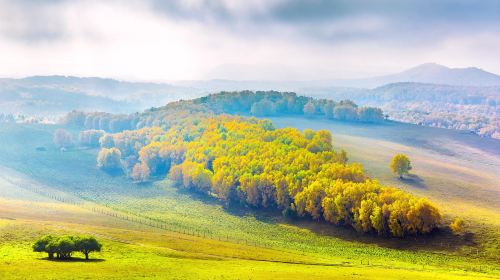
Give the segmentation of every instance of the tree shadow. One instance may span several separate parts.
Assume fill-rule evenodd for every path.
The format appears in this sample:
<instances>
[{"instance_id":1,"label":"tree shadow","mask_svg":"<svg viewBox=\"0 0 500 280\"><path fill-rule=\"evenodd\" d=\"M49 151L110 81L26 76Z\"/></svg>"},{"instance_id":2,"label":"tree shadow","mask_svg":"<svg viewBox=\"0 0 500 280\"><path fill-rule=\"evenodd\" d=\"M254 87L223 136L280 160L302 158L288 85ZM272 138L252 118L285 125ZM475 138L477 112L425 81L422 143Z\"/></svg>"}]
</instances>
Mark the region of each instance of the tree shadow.
<instances>
[{"instance_id":1,"label":"tree shadow","mask_svg":"<svg viewBox=\"0 0 500 280\"><path fill-rule=\"evenodd\" d=\"M463 235L454 235L448 227L439 227L430 233L425 235L407 236L402 238L392 237L387 237L379 236L373 233L368 233L358 232L353 228L349 226L338 226L330 224L325 221L321 221L303 220L298 218L296 219L286 219L286 224L308 229L318 235L339 238L346 241L355 242L360 242L365 244L376 245L386 248L402 250L415 251L421 250L444 251L452 252L457 250L463 246L477 246L474 233L467 233Z\"/></svg>"},{"instance_id":2,"label":"tree shadow","mask_svg":"<svg viewBox=\"0 0 500 280\"><path fill-rule=\"evenodd\" d=\"M261 222L269 224L283 224L302 229L306 229L319 236L338 238L347 241L375 245L386 248L415 251L420 250L445 251L452 252L457 250L463 246L477 246L473 232L458 236L452 233L448 227L441 227L426 235L408 236L401 238L379 236L373 233L367 233L359 232L350 226L340 226L331 224L325 221L315 221L308 217L284 217L279 209L273 208L264 209L251 207L238 203L225 204L215 197L182 188L175 188L178 193L186 195L191 199L197 200L211 205L222 206L225 212L231 215L239 217L250 216ZM426 187L422 180L416 174L407 179L415 186Z\"/></svg>"},{"instance_id":3,"label":"tree shadow","mask_svg":"<svg viewBox=\"0 0 500 280\"><path fill-rule=\"evenodd\" d=\"M411 186L422 189L426 189L428 188L423 179L422 178L415 174L409 174L405 176L407 177L400 178L401 181Z\"/></svg>"},{"instance_id":4,"label":"tree shadow","mask_svg":"<svg viewBox=\"0 0 500 280\"><path fill-rule=\"evenodd\" d=\"M84 258L77 257L73 257L66 259L62 259L43 257L45 258L40 258L38 259L47 261L56 262L69 262L67 263L78 262L90 263L99 262L104 262L105 260L106 259L95 258L91 258L87 260Z\"/></svg>"}]
</instances>

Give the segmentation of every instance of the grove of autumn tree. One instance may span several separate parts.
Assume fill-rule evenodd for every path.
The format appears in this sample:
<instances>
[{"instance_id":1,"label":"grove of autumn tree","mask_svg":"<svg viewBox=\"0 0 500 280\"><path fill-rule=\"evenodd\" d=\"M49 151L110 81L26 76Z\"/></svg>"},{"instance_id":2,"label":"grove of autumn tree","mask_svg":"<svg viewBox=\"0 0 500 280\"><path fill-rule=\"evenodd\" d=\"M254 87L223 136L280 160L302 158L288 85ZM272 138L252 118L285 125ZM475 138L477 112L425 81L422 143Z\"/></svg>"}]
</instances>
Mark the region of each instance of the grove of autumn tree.
<instances>
[{"instance_id":1,"label":"grove of autumn tree","mask_svg":"<svg viewBox=\"0 0 500 280\"><path fill-rule=\"evenodd\" d=\"M359 231L381 235L402 237L409 235L429 233L440 224L441 215L438 209L424 198L419 198L395 188L384 186L365 175L360 163L348 163L345 151L333 149L331 132L324 130L315 131L307 129L302 132L294 128L276 129L270 121L251 118L225 116L187 118L177 125L172 126L166 131L156 126L114 134L115 148L119 149L124 159L134 164L126 166L127 172L135 181L144 182L156 177L161 178L167 174L180 187L217 197L227 204L235 203L257 208L278 208L284 213L324 220L336 225L348 225ZM102 149L102 153L110 149Z\"/></svg>"},{"instance_id":2,"label":"grove of autumn tree","mask_svg":"<svg viewBox=\"0 0 500 280\"><path fill-rule=\"evenodd\" d=\"M398 174L401 180L402 179L404 174L405 175L409 173L409 172L412 168L410 160L406 155L402 154L398 154L393 157L393 158L390 165L392 172Z\"/></svg>"}]
</instances>

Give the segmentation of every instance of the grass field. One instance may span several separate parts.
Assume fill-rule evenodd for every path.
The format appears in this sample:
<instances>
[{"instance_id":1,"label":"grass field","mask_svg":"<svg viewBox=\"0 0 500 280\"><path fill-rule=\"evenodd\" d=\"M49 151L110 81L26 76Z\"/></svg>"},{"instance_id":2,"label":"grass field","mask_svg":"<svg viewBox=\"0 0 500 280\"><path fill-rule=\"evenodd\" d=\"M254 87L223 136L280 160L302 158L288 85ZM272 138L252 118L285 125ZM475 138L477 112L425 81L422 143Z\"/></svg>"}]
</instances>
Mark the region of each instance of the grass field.
<instances>
[{"instance_id":1,"label":"grass field","mask_svg":"<svg viewBox=\"0 0 500 280\"><path fill-rule=\"evenodd\" d=\"M449 219L458 214L466 219L468 230L474 233L473 239L458 238L444 232L428 237L402 240L384 239L358 234L349 229L333 227L322 223L285 220L275 213L261 212L243 208L225 209L217 201L178 190L166 180L149 185L135 185L125 178L105 174L95 168L95 150L77 150L61 153L51 144L54 127L9 125L0 127L0 237L0 279L30 278L28 274L32 269L40 272L32 277L47 279L66 276L84 278L206 278L337 278L396 279L400 278L443 279L500 278L499 252L500 248L500 213L498 205L499 179L494 172L498 160L493 141L486 148L465 136L465 141L457 136L444 148L422 131L405 136L402 127L381 128L294 119L276 119L276 125L286 125L290 122L299 128L332 129L335 145L346 148L352 161L362 161L370 175L378 177L383 181L429 197L441 206ZM91 233L103 240L105 251L94 256L100 260L92 262L51 262L30 250L30 244L40 235L53 232ZM402 183L390 174L387 165L395 151L405 151L413 160L415 179ZM48 152L36 152L36 146L47 146ZM448 131L439 130L443 135L448 137Z\"/></svg>"}]
</instances>

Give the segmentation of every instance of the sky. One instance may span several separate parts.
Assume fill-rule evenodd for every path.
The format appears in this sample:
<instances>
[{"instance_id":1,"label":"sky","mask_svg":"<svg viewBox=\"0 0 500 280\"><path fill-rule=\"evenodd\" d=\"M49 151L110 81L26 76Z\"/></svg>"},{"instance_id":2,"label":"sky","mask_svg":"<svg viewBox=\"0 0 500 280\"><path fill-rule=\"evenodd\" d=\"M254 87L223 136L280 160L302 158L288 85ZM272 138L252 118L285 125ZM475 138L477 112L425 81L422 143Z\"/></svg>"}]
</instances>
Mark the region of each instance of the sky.
<instances>
[{"instance_id":1,"label":"sky","mask_svg":"<svg viewBox=\"0 0 500 280\"><path fill-rule=\"evenodd\" d=\"M251 1L223 0L173 0L169 1L149 0L131 1L53 0L0 0L0 77L21 77L33 75L64 75L109 77L126 80L163 81L213 79L254 80L311 80L357 78L393 73L424 63L433 62L452 67L476 67L500 74L500 1L492 0L473 1L423 0L376 0L370 1L348 0L255 0Z\"/></svg>"}]
</instances>

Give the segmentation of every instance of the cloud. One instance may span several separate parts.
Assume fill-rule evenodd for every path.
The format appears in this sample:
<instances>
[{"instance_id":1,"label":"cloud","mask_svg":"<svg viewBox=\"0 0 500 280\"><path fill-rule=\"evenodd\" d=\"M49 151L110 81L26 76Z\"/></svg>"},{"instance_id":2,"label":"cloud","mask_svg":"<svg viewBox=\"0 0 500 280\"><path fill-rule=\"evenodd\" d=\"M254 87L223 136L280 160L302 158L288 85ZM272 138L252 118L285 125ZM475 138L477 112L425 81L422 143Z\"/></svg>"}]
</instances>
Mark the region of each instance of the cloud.
<instances>
[{"instance_id":1,"label":"cloud","mask_svg":"<svg viewBox=\"0 0 500 280\"><path fill-rule=\"evenodd\" d=\"M32 43L56 40L62 38L67 35L62 19L59 17L61 1L31 1L21 0L19 1L0 1L0 29L1 35L10 39L17 40L27 43Z\"/></svg>"},{"instance_id":2,"label":"cloud","mask_svg":"<svg viewBox=\"0 0 500 280\"><path fill-rule=\"evenodd\" d=\"M247 77L266 79L280 79L288 77L295 79L318 79L379 74L396 71L425 62L432 61L452 66L477 66L500 73L500 66L493 62L500 60L500 54L494 49L500 49L500 1L415 1L303 0L260 0L256 1L208 0L167 1L153 0L108 1L86 0L28 0L12 1L0 0L0 59L3 64L0 75L7 76L41 74L62 74L104 76L130 79L161 80L212 78ZM222 67L225 65L238 65L238 67Z\"/></svg>"}]
</instances>

